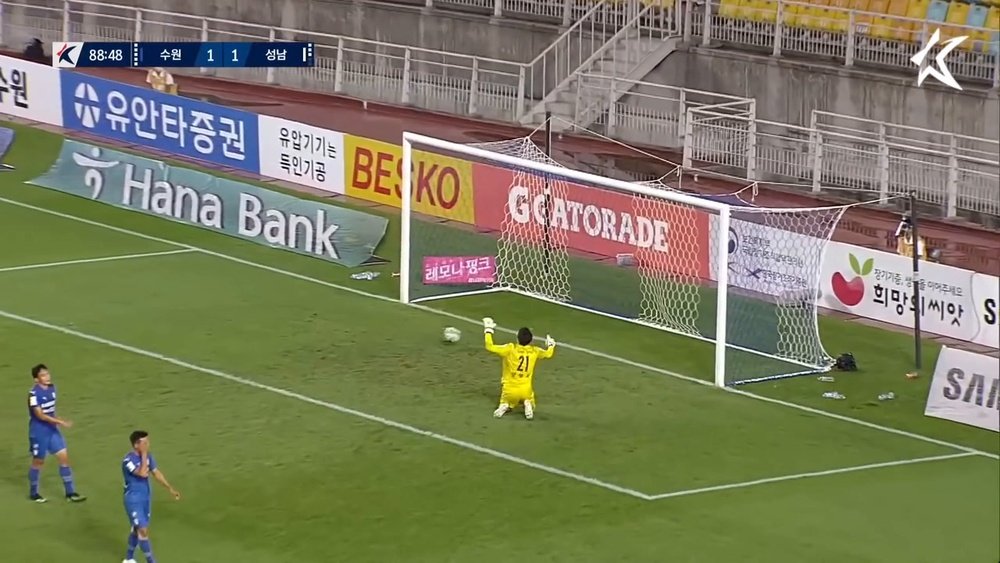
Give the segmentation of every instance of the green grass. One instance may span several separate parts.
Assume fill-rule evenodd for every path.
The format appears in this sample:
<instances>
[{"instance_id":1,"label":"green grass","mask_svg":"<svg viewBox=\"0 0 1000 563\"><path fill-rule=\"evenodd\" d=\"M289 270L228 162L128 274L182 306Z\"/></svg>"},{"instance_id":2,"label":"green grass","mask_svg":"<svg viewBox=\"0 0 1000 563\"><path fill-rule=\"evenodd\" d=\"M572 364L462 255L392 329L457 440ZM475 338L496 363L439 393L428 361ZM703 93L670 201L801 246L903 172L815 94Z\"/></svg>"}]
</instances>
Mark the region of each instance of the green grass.
<instances>
[{"instance_id":1,"label":"green grass","mask_svg":"<svg viewBox=\"0 0 1000 563\"><path fill-rule=\"evenodd\" d=\"M436 302L432 305L466 317L497 316L502 325L529 323L573 345L656 367L650 369L564 347L537 375L538 420L492 419L498 366L483 350L474 326L459 324L466 337L453 347L440 343L441 328L460 321L195 252L122 261L0 272L0 310L189 363L194 369L6 317L1 318L0 398L0 544L4 561L120 561L128 528L121 509L119 460L128 448L126 435L137 426L150 430L160 466L185 496L177 503L160 494L154 503L153 544L161 561L205 562L450 561L527 561L994 562L1000 554L1000 462L976 456L794 480L650 501L469 449L477 447L652 495L837 468L957 453L955 449L687 382L663 374L664 370L706 379L712 372L711 348L701 343L503 293ZM913 343L904 335L824 318L820 328L829 350L855 352L863 370L838 377L833 387L808 377L749 386L750 392L993 453L1000 451L996 434L922 416L929 378L906 381ZM18 138L8 159L18 170L0 174L0 197L175 241L372 293L394 296L393 263L373 282L353 282L339 266L25 185L49 165L60 140L52 135L16 126ZM79 485L92 499L83 505L35 505L25 501L27 451L23 397L31 382L26 369L38 360L50 363L60 390L60 413L77 423L67 435ZM0 267L170 250L173 246L0 202ZM459 445L337 411L338 405L449 437ZM379 256L397 256L398 222L393 220ZM210 375L213 369L270 386L271 392ZM58 498L58 478L49 466L42 477L45 493ZM846 401L828 402L819 395L832 387L848 395ZM939 350L927 342L924 363L931 367ZM892 390L898 399L880 404L874 396ZM52 547L39 554L38 537L52 537Z\"/></svg>"}]
</instances>

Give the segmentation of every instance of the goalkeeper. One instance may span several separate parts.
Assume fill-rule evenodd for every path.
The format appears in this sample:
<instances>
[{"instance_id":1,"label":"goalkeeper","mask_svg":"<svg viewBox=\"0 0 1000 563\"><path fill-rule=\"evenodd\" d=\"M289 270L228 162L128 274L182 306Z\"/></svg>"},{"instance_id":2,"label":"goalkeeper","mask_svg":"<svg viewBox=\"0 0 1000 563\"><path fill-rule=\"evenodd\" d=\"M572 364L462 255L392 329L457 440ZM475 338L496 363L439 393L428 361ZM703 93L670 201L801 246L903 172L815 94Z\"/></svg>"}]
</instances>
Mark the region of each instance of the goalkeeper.
<instances>
[{"instance_id":1,"label":"goalkeeper","mask_svg":"<svg viewBox=\"0 0 1000 563\"><path fill-rule=\"evenodd\" d=\"M496 325L492 318L483 318L486 350L502 357L502 388L499 406L494 413L495 418L500 418L513 408L523 403L525 418L529 420L533 418L536 404L533 389L533 376L537 360L554 357L555 342L550 336L546 336L546 350L532 345L533 336L529 328L520 328L517 333L517 344L511 343L500 345L494 344L493 335Z\"/></svg>"}]
</instances>

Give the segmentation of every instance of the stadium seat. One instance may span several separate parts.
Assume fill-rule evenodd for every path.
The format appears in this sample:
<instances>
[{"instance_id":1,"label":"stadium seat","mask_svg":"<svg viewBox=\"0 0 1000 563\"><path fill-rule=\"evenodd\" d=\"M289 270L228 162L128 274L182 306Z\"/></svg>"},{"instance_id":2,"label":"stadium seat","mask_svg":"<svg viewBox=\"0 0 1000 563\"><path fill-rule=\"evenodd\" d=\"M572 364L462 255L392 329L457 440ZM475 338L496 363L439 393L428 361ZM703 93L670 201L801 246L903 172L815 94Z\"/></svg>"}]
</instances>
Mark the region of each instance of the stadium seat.
<instances>
[{"instance_id":1,"label":"stadium seat","mask_svg":"<svg viewBox=\"0 0 1000 563\"><path fill-rule=\"evenodd\" d=\"M1000 7L994 6L989 9L987 17L987 23L986 27L989 29L987 41L983 49L995 55L1000 55Z\"/></svg>"},{"instance_id":2,"label":"stadium seat","mask_svg":"<svg viewBox=\"0 0 1000 563\"><path fill-rule=\"evenodd\" d=\"M873 22L871 35L882 39L909 40L912 23L899 19L907 16L910 0L889 0L886 16L875 17Z\"/></svg>"},{"instance_id":3,"label":"stadium seat","mask_svg":"<svg viewBox=\"0 0 1000 563\"><path fill-rule=\"evenodd\" d=\"M925 18L929 22L941 24L941 23L945 23L947 16L949 5L945 0L931 0Z\"/></svg>"},{"instance_id":4,"label":"stadium seat","mask_svg":"<svg viewBox=\"0 0 1000 563\"><path fill-rule=\"evenodd\" d=\"M756 2L758 5L758 9L754 12L753 17L754 21L773 23L776 21L778 4L777 0L759 0Z\"/></svg>"},{"instance_id":5,"label":"stadium seat","mask_svg":"<svg viewBox=\"0 0 1000 563\"><path fill-rule=\"evenodd\" d=\"M971 39L963 43L960 48L967 50L982 52L989 51L986 48L990 35L988 31L983 30L979 31L965 30L966 34L967 32ZM989 9L984 5L978 4L970 6L965 25L970 27L979 28L986 28Z\"/></svg>"},{"instance_id":6,"label":"stadium seat","mask_svg":"<svg viewBox=\"0 0 1000 563\"><path fill-rule=\"evenodd\" d=\"M910 19L921 20L927 19L927 16L931 0L909 0L908 7L905 16ZM905 32L905 39L914 42L920 41L921 37L922 27L918 24L911 24Z\"/></svg>"},{"instance_id":7,"label":"stadium seat","mask_svg":"<svg viewBox=\"0 0 1000 563\"><path fill-rule=\"evenodd\" d=\"M737 6L735 17L741 20L752 21L754 14L757 9L757 0L740 0L738 7Z\"/></svg>"},{"instance_id":8,"label":"stadium seat","mask_svg":"<svg viewBox=\"0 0 1000 563\"><path fill-rule=\"evenodd\" d=\"M722 0L719 12L719 16L726 18L735 18L737 17L739 5L741 0Z\"/></svg>"},{"instance_id":9,"label":"stadium seat","mask_svg":"<svg viewBox=\"0 0 1000 563\"><path fill-rule=\"evenodd\" d=\"M798 22L799 27L815 30L824 31L826 28L824 24L826 20L827 7L830 0L811 0L808 6L803 8L800 14Z\"/></svg>"},{"instance_id":10,"label":"stadium seat","mask_svg":"<svg viewBox=\"0 0 1000 563\"><path fill-rule=\"evenodd\" d=\"M948 4L948 11L945 19L946 23L953 24L952 26L946 26L941 29L941 33L942 39L947 39L967 35L967 30L963 27L954 27L955 25L960 26L964 26L969 16L971 6L965 2L955 1Z\"/></svg>"},{"instance_id":11,"label":"stadium seat","mask_svg":"<svg viewBox=\"0 0 1000 563\"><path fill-rule=\"evenodd\" d=\"M848 11L851 5L850 0L830 0L829 7L825 12L825 20L826 28L830 31L842 33L847 31L849 20Z\"/></svg>"},{"instance_id":12,"label":"stadium seat","mask_svg":"<svg viewBox=\"0 0 1000 563\"><path fill-rule=\"evenodd\" d=\"M857 14L855 18L855 26L858 32L866 35L870 35L874 18L881 14L885 14L889 5L889 0L869 0L866 11L868 13Z\"/></svg>"},{"instance_id":13,"label":"stadium seat","mask_svg":"<svg viewBox=\"0 0 1000 563\"><path fill-rule=\"evenodd\" d=\"M792 4L790 5L786 4L783 9L782 16L782 22L785 26L792 27L799 27L799 22L802 14L805 8L802 4Z\"/></svg>"}]
</instances>

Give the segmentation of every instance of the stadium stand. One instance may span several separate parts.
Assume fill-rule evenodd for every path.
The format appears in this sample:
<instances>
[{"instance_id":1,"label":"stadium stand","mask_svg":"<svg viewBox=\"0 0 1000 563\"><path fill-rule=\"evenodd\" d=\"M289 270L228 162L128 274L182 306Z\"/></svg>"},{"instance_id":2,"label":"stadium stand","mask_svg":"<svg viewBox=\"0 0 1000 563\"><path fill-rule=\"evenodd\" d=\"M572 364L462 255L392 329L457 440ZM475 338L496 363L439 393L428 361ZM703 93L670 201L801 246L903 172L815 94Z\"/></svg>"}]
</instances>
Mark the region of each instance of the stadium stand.
<instances>
[{"instance_id":1,"label":"stadium stand","mask_svg":"<svg viewBox=\"0 0 1000 563\"><path fill-rule=\"evenodd\" d=\"M958 47L968 51L997 54L1000 47L1000 1L969 3L960 1L948 2L941 0L813 0L802 2L779 2L775 0L722 0L719 15L727 19L773 24L778 21L779 9L783 26L790 28L818 32L846 33L853 22L855 32L860 35L878 39L921 43L926 27L940 28L944 39L963 35L971 38Z\"/></svg>"}]
</instances>

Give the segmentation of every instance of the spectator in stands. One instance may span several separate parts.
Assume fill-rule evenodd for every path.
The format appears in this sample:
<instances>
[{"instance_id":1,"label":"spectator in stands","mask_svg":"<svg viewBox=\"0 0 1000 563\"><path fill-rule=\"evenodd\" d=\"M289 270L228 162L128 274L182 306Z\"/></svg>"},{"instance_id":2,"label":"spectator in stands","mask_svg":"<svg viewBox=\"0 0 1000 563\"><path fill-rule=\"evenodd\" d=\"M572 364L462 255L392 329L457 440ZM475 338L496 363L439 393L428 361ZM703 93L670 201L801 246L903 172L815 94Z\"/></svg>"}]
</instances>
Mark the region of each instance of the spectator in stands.
<instances>
[{"instance_id":1,"label":"spectator in stands","mask_svg":"<svg viewBox=\"0 0 1000 563\"><path fill-rule=\"evenodd\" d=\"M897 244L897 253L903 256L912 257L914 244L912 229L912 224L909 216L904 216L897 227L895 235ZM918 237L917 244L917 250L921 259L928 260L928 253L924 237Z\"/></svg>"},{"instance_id":2,"label":"spectator in stands","mask_svg":"<svg viewBox=\"0 0 1000 563\"><path fill-rule=\"evenodd\" d=\"M177 88L173 75L161 67L151 68L147 73L146 82L155 90L166 93L177 94Z\"/></svg>"},{"instance_id":3,"label":"spectator in stands","mask_svg":"<svg viewBox=\"0 0 1000 563\"><path fill-rule=\"evenodd\" d=\"M28 43L23 53L23 57L27 60L43 64L51 64L51 62L45 53L44 49L44 45L40 39L35 38Z\"/></svg>"}]
</instances>

